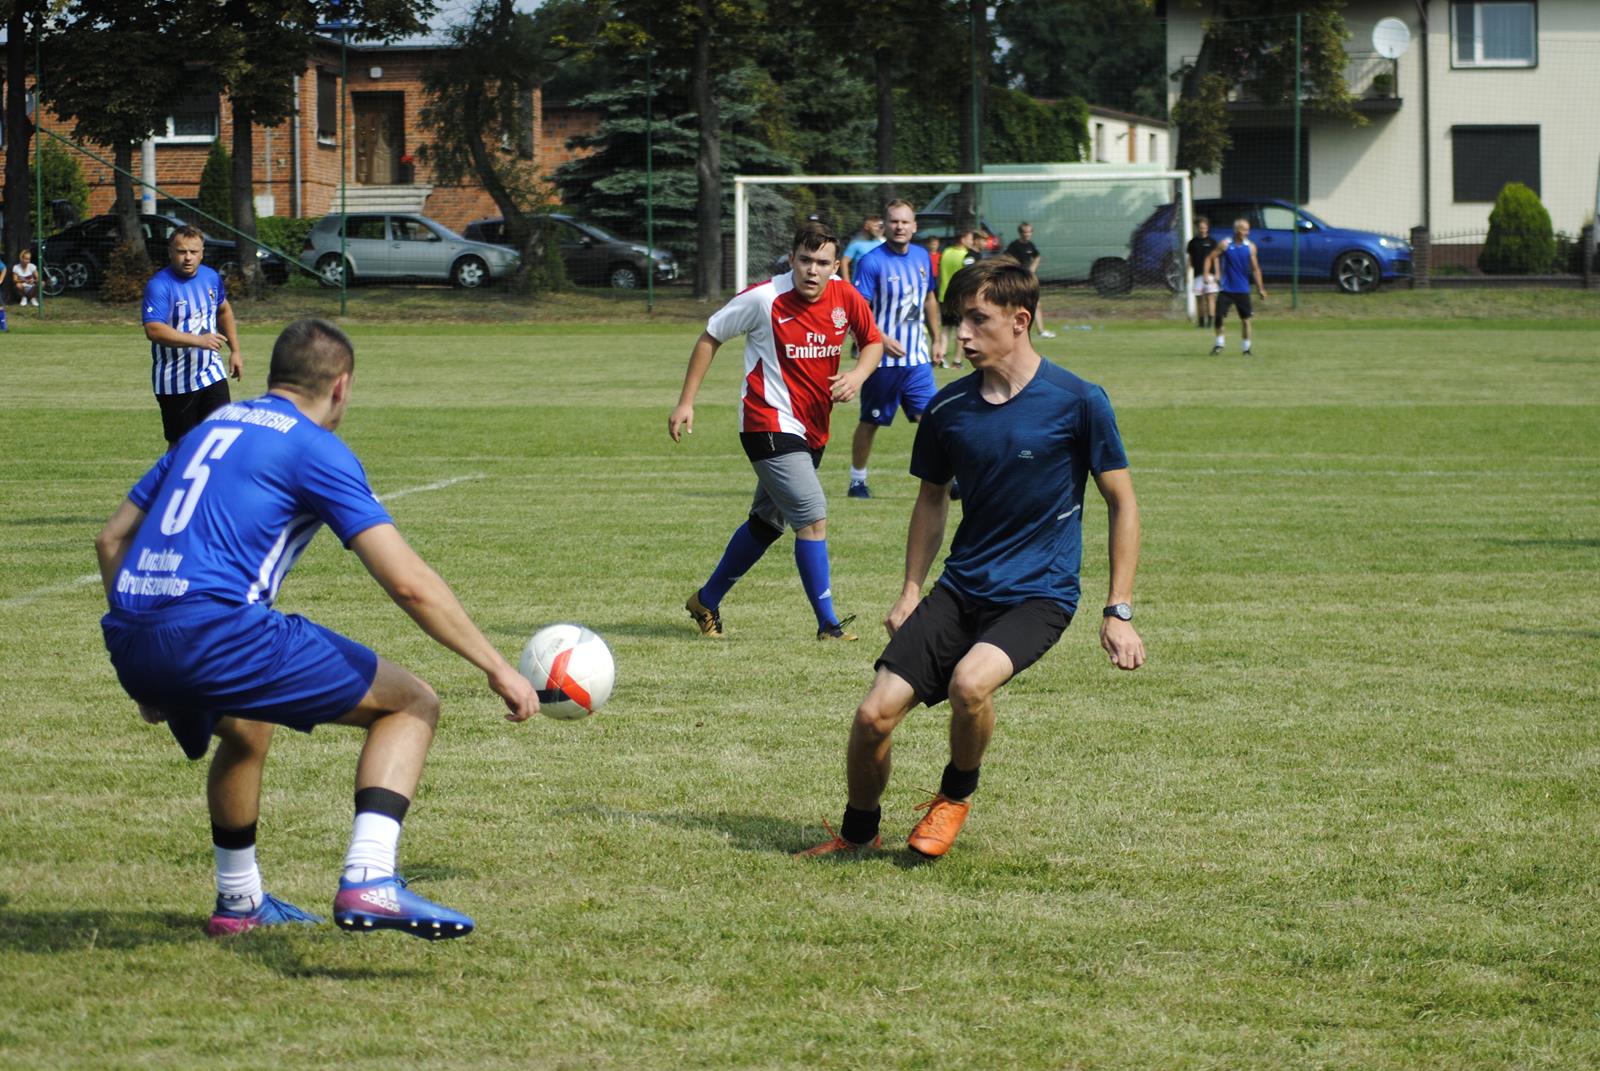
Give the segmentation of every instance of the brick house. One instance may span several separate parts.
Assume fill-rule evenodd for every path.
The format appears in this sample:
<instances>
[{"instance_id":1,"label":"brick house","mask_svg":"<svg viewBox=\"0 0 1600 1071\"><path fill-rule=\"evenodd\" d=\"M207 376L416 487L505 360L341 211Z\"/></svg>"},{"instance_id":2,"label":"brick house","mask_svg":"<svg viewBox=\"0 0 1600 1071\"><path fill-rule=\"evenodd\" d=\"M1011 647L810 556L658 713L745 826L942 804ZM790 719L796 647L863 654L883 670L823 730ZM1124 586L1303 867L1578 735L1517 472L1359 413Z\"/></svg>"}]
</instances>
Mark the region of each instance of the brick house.
<instances>
[{"instance_id":1,"label":"brick house","mask_svg":"<svg viewBox=\"0 0 1600 1071\"><path fill-rule=\"evenodd\" d=\"M348 172L347 203L351 211L383 208L420 212L455 228L498 211L482 187L435 185L423 162L412 159L429 136L420 123L424 69L443 46L427 41L382 45L350 43L347 52L346 142L344 160ZM341 51L337 40L321 40L296 83L296 115L275 127L256 126L254 137L256 214L316 217L339 208ZM208 94L189 98L154 136L156 179L162 198L196 199L206 157L215 141L232 150L232 114L226 95ZM546 101L536 89L534 101L534 148L539 169L546 174L580 153L566 148L567 138L596 129L599 115ZM90 214L110 212L114 197L111 169L87 157L79 159L90 189ZM67 138L73 135L46 111L43 125ZM88 148L109 159L109 153L91 144Z\"/></svg>"}]
</instances>

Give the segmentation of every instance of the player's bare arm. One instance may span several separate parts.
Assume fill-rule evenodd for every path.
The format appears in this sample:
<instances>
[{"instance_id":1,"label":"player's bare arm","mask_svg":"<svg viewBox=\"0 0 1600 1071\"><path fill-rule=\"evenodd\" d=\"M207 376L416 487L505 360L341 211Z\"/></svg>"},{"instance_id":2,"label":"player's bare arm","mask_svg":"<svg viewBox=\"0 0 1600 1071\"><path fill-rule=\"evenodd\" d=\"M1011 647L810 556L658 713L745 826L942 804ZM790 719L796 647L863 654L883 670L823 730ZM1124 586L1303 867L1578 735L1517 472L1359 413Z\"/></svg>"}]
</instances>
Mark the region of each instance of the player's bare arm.
<instances>
[{"instance_id":1,"label":"player's bare arm","mask_svg":"<svg viewBox=\"0 0 1600 1071\"><path fill-rule=\"evenodd\" d=\"M390 598L410 615L426 634L485 673L491 689L505 701L508 721L522 722L539 711L539 702L532 684L515 670L474 624L447 583L410 547L393 524L378 524L359 533L349 545Z\"/></svg>"},{"instance_id":2,"label":"player's bare arm","mask_svg":"<svg viewBox=\"0 0 1600 1071\"><path fill-rule=\"evenodd\" d=\"M1129 469L1118 469L1094 475L1096 484L1107 506L1110 585L1105 605L1132 603L1134 580L1138 562L1140 537L1138 508ZM1116 668L1130 671L1139 668L1146 661L1144 644L1131 622L1111 616L1103 618L1100 634L1101 645Z\"/></svg>"},{"instance_id":3,"label":"player's bare arm","mask_svg":"<svg viewBox=\"0 0 1600 1071\"><path fill-rule=\"evenodd\" d=\"M1229 243L1229 239L1222 239L1207 257L1204 263L1203 270L1206 277L1215 277L1218 263L1223 252Z\"/></svg>"},{"instance_id":4,"label":"player's bare arm","mask_svg":"<svg viewBox=\"0 0 1600 1071\"><path fill-rule=\"evenodd\" d=\"M235 317L230 303L225 300L219 305L217 313L217 321L219 332L225 339L230 350L229 369L231 377L237 381L242 379L243 360L237 332Z\"/></svg>"},{"instance_id":5,"label":"player's bare arm","mask_svg":"<svg viewBox=\"0 0 1600 1071\"><path fill-rule=\"evenodd\" d=\"M859 347L857 360L850 370L830 377L830 394L835 402L848 402L855 398L866 381L878 367L884 350L882 341Z\"/></svg>"},{"instance_id":6,"label":"player's bare arm","mask_svg":"<svg viewBox=\"0 0 1600 1071\"><path fill-rule=\"evenodd\" d=\"M678 403L668 416L668 432L674 442L681 441L682 434L692 434L694 415L693 402L721 343L708 332L702 332L692 351Z\"/></svg>"},{"instance_id":7,"label":"player's bare arm","mask_svg":"<svg viewBox=\"0 0 1600 1071\"><path fill-rule=\"evenodd\" d=\"M135 537L146 513L130 500L124 499L96 537L95 548L104 587L109 599L117 574L128 549ZM136 703L141 718L149 724L157 724L167 719L164 713L143 703Z\"/></svg>"},{"instance_id":8,"label":"player's bare arm","mask_svg":"<svg viewBox=\"0 0 1600 1071\"><path fill-rule=\"evenodd\" d=\"M1251 252L1251 266L1253 275L1259 295L1264 302L1267 298L1267 293L1264 286L1263 278L1257 257L1255 248L1252 245Z\"/></svg>"},{"instance_id":9,"label":"player's bare arm","mask_svg":"<svg viewBox=\"0 0 1600 1071\"><path fill-rule=\"evenodd\" d=\"M942 545L946 526L949 502L947 485L924 480L921 484L908 527L904 582L902 592L883 622L891 637L910 615L921 599L922 587Z\"/></svg>"},{"instance_id":10,"label":"player's bare arm","mask_svg":"<svg viewBox=\"0 0 1600 1071\"><path fill-rule=\"evenodd\" d=\"M930 339L931 346L930 353L939 354L944 350L942 319L936 293L937 287L930 287L924 303L924 313Z\"/></svg>"}]
</instances>

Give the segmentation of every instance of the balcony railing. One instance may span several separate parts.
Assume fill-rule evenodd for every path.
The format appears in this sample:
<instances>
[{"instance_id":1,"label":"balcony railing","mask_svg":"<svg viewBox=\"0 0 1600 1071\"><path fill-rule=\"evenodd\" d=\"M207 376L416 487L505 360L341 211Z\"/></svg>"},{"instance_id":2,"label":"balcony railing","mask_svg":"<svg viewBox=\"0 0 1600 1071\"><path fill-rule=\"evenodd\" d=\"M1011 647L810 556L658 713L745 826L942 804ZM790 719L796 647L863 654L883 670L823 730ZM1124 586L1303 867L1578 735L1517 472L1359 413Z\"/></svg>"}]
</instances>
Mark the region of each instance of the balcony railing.
<instances>
[{"instance_id":1,"label":"balcony railing","mask_svg":"<svg viewBox=\"0 0 1600 1071\"><path fill-rule=\"evenodd\" d=\"M1398 60L1385 58L1375 52L1348 52L1344 78L1360 110L1367 111L1395 110L1399 107L1398 85L1399 81ZM1229 105L1239 110L1257 110L1290 107L1290 101L1265 102L1245 85L1235 85L1230 91L1228 98ZM1184 66L1191 66L1198 57L1186 56L1181 59ZM1310 94L1302 91L1302 100L1310 100Z\"/></svg>"}]
</instances>

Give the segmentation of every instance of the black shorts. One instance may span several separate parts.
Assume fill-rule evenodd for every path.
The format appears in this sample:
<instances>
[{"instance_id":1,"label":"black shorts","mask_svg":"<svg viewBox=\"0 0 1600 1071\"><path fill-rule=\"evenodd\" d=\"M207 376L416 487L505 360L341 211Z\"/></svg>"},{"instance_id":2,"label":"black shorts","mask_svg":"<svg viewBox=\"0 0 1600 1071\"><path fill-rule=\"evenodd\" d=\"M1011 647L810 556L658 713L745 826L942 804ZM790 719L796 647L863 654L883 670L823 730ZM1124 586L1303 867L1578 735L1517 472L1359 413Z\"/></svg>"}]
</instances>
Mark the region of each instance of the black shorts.
<instances>
[{"instance_id":1,"label":"black shorts","mask_svg":"<svg viewBox=\"0 0 1600 1071\"><path fill-rule=\"evenodd\" d=\"M169 444L175 444L182 436L202 422L209 414L232 401L227 381L223 379L196 392L180 394L156 395L162 417L164 437Z\"/></svg>"},{"instance_id":2,"label":"black shorts","mask_svg":"<svg viewBox=\"0 0 1600 1071\"><path fill-rule=\"evenodd\" d=\"M995 604L970 601L937 583L893 636L876 663L908 681L919 700L931 707L947 699L949 682L957 664L978 642L988 643L1002 650L1012 662L1014 676L1037 661L1057 642L1073 616L1052 600L1035 599L1016 604Z\"/></svg>"},{"instance_id":3,"label":"black shorts","mask_svg":"<svg viewBox=\"0 0 1600 1071\"><path fill-rule=\"evenodd\" d=\"M1230 307L1237 306L1239 318L1243 320L1250 320L1253 316L1252 298L1249 292L1224 292L1218 294L1215 315L1216 322L1220 325L1227 315Z\"/></svg>"}]
</instances>

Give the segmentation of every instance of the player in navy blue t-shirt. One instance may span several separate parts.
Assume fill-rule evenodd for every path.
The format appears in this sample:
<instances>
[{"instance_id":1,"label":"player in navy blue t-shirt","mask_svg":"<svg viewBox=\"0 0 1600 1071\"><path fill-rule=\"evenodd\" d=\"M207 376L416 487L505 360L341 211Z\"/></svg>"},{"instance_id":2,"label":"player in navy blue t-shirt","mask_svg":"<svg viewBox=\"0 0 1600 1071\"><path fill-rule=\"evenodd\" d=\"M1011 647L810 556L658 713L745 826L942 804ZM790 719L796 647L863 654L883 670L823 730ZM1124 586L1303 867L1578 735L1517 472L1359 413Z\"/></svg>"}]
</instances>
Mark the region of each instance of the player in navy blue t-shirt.
<instances>
[{"instance_id":1,"label":"player in navy blue t-shirt","mask_svg":"<svg viewBox=\"0 0 1600 1071\"><path fill-rule=\"evenodd\" d=\"M164 435L170 448L213 410L231 401L226 378L241 379L243 362L234 316L220 275L202 262L205 236L198 228L186 226L175 229L169 239L169 262L146 283L142 306L143 331L152 344L152 387L162 414ZM229 346L229 360L225 367L221 355L222 344Z\"/></svg>"},{"instance_id":2,"label":"player in navy blue t-shirt","mask_svg":"<svg viewBox=\"0 0 1600 1071\"><path fill-rule=\"evenodd\" d=\"M309 620L272 609L280 584L324 523L426 633L482 670L516 722L524 721L540 708L533 688L481 634L444 581L410 548L374 495L359 461L335 434L350 396L354 349L341 330L322 320L304 319L287 326L273 348L266 396L220 407L176 445L136 484L95 543L110 608L102 620L105 642L119 679L147 722L165 722L189 758L198 760L218 737L207 786L219 893L207 930L216 937L268 925L322 921L264 892L254 852L262 770L276 724L306 732L327 723L357 726L368 734L356 770L355 825L334 905L335 922L348 929L391 928L434 939L462 936L473 928L472 919L411 893L395 872L399 834L439 718L439 699L426 682L361 645Z\"/></svg>"},{"instance_id":3,"label":"player in navy blue t-shirt","mask_svg":"<svg viewBox=\"0 0 1600 1071\"><path fill-rule=\"evenodd\" d=\"M951 759L908 844L923 856L939 857L949 849L967 816L994 721L993 696L1003 684L1037 660L1057 642L1078 607L1082 501L1091 476L1108 507L1110 583L1099 639L1114 666L1134 671L1145 661L1144 644L1131 624L1131 600L1139 546L1138 509L1116 421L1104 391L1039 357L1028 336L1038 298L1037 278L1007 257L963 268L950 282L946 299L962 312L957 339L976 372L946 386L927 408L913 447L911 473L923 481L910 520L903 591L884 622L892 638L877 663L876 677L855 715L847 752L848 803L838 835L801 855L848 853L879 845L880 800L888 782L892 731L916 704L951 700ZM963 489L963 512L942 575L925 599L920 589L943 541L951 479Z\"/></svg>"}]
</instances>

